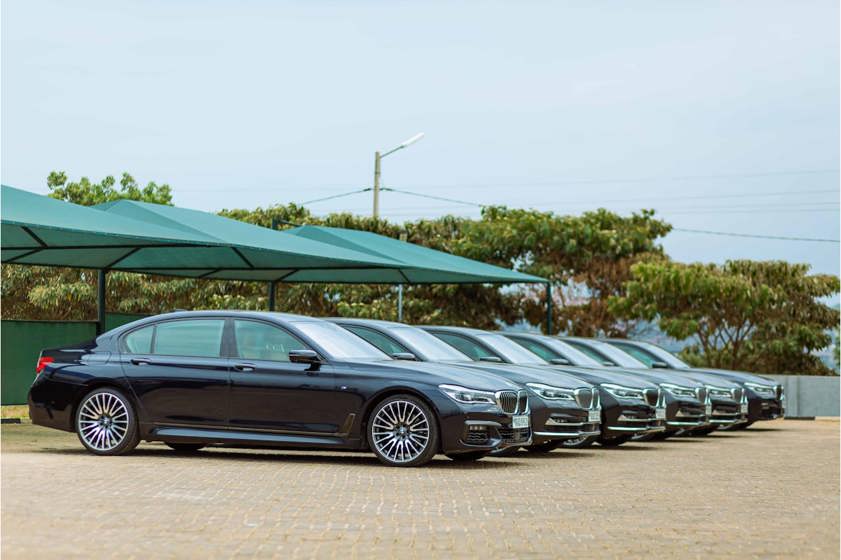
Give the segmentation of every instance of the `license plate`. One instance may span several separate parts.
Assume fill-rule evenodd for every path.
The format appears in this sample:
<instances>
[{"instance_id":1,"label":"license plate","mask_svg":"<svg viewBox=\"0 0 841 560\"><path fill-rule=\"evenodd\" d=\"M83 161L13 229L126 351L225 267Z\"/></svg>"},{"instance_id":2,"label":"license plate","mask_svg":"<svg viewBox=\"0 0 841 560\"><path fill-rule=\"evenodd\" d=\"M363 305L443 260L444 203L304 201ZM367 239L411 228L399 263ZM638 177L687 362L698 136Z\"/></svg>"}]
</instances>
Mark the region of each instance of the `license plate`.
<instances>
[{"instance_id":1,"label":"license plate","mask_svg":"<svg viewBox=\"0 0 841 560\"><path fill-rule=\"evenodd\" d=\"M588 415L588 422L595 423L599 423L601 419L601 411L599 410L589 410Z\"/></svg>"},{"instance_id":2,"label":"license plate","mask_svg":"<svg viewBox=\"0 0 841 560\"><path fill-rule=\"evenodd\" d=\"M666 409L664 408L657 408L656 411L656 419L658 420L662 420L666 418Z\"/></svg>"},{"instance_id":3,"label":"license plate","mask_svg":"<svg viewBox=\"0 0 841 560\"><path fill-rule=\"evenodd\" d=\"M712 415L713 409L711 404L706 404L705 408L705 412L706 416L710 416Z\"/></svg>"},{"instance_id":4,"label":"license plate","mask_svg":"<svg viewBox=\"0 0 841 560\"><path fill-rule=\"evenodd\" d=\"M511 425L513 429L517 429L528 428L530 425L530 415L522 415L518 416L513 416Z\"/></svg>"},{"instance_id":5,"label":"license plate","mask_svg":"<svg viewBox=\"0 0 841 560\"><path fill-rule=\"evenodd\" d=\"M741 409L741 413L746 414L748 413L748 404L746 403L742 403L741 406L740 411Z\"/></svg>"}]
</instances>

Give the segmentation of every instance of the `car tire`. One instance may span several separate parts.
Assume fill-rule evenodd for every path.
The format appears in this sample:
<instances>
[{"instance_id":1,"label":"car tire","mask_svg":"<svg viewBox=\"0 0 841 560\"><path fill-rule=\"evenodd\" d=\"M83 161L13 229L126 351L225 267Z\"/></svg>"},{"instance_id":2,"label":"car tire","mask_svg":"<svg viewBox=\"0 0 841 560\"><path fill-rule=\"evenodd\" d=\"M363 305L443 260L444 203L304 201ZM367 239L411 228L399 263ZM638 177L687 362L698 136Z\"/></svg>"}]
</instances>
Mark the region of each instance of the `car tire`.
<instances>
[{"instance_id":1,"label":"car tire","mask_svg":"<svg viewBox=\"0 0 841 560\"><path fill-rule=\"evenodd\" d=\"M98 455L121 455L131 452L140 442L137 418L130 400L121 392L112 388L101 388L90 392L81 400L76 411L74 427L80 441L89 452Z\"/></svg>"},{"instance_id":2,"label":"car tire","mask_svg":"<svg viewBox=\"0 0 841 560\"><path fill-rule=\"evenodd\" d=\"M485 451L474 451L472 452L447 454L446 456L452 460L458 462L471 462L480 460L488 455Z\"/></svg>"},{"instance_id":3,"label":"car tire","mask_svg":"<svg viewBox=\"0 0 841 560\"><path fill-rule=\"evenodd\" d=\"M560 445L562 448L573 449L578 449L590 447L597 440L597 436L588 436L572 439L562 441Z\"/></svg>"},{"instance_id":4,"label":"car tire","mask_svg":"<svg viewBox=\"0 0 841 560\"><path fill-rule=\"evenodd\" d=\"M562 442L555 440L544 443L532 445L525 448L527 452L534 454L542 454L549 453L554 450L558 448L562 443Z\"/></svg>"},{"instance_id":5,"label":"car tire","mask_svg":"<svg viewBox=\"0 0 841 560\"><path fill-rule=\"evenodd\" d=\"M598 441L599 444L604 447L617 447L624 444L631 440L633 436L629 434L621 435L616 437L606 438L599 436Z\"/></svg>"},{"instance_id":6,"label":"car tire","mask_svg":"<svg viewBox=\"0 0 841 560\"><path fill-rule=\"evenodd\" d=\"M169 447L173 450L179 453L192 453L196 452L200 450L206 446L205 444L197 443L179 443L165 442L165 445Z\"/></svg>"},{"instance_id":7,"label":"car tire","mask_svg":"<svg viewBox=\"0 0 841 560\"><path fill-rule=\"evenodd\" d=\"M439 450L439 430L436 416L425 402L412 395L400 394L388 398L381 402L372 410L367 423L367 435L369 447L383 464L390 466L409 467L420 466L429 462Z\"/></svg>"}]
</instances>

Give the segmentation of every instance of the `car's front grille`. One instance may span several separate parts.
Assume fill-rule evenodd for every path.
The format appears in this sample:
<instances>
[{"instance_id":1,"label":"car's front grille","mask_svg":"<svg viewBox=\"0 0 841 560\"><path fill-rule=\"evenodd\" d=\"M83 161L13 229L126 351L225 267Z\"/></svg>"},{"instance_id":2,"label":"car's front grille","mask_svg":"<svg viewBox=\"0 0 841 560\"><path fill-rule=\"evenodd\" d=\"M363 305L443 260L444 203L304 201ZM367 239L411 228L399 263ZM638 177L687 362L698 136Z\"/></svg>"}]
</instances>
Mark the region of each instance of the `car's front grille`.
<instances>
[{"instance_id":1,"label":"car's front grille","mask_svg":"<svg viewBox=\"0 0 841 560\"><path fill-rule=\"evenodd\" d=\"M702 403L706 401L707 391L705 387L701 387L696 389L696 395L698 399Z\"/></svg>"},{"instance_id":2,"label":"car's front grille","mask_svg":"<svg viewBox=\"0 0 841 560\"><path fill-rule=\"evenodd\" d=\"M510 444L515 443L522 443L528 441L531 430L528 428L517 429L505 428L499 428L498 432L504 443Z\"/></svg>"},{"instance_id":3,"label":"car's front grille","mask_svg":"<svg viewBox=\"0 0 841 560\"><path fill-rule=\"evenodd\" d=\"M584 409L589 409L593 403L594 397L594 391L591 389L579 389L575 391L575 398L578 406Z\"/></svg>"},{"instance_id":4,"label":"car's front grille","mask_svg":"<svg viewBox=\"0 0 841 560\"><path fill-rule=\"evenodd\" d=\"M528 397L526 391L521 391L517 392L513 391L499 391L496 395L498 404L503 411L508 414L526 413L529 409L528 404Z\"/></svg>"},{"instance_id":5,"label":"car's front grille","mask_svg":"<svg viewBox=\"0 0 841 560\"><path fill-rule=\"evenodd\" d=\"M737 402L741 401L742 394L743 390L740 388L734 388L732 392L733 398Z\"/></svg>"},{"instance_id":6,"label":"car's front grille","mask_svg":"<svg viewBox=\"0 0 841 560\"><path fill-rule=\"evenodd\" d=\"M655 406L658 404L659 396L659 389L645 389L643 392L646 403L651 406Z\"/></svg>"},{"instance_id":7,"label":"car's front grille","mask_svg":"<svg viewBox=\"0 0 841 560\"><path fill-rule=\"evenodd\" d=\"M777 399L782 399L784 395L784 390L782 385L776 385L775 388L776 395Z\"/></svg>"}]
</instances>

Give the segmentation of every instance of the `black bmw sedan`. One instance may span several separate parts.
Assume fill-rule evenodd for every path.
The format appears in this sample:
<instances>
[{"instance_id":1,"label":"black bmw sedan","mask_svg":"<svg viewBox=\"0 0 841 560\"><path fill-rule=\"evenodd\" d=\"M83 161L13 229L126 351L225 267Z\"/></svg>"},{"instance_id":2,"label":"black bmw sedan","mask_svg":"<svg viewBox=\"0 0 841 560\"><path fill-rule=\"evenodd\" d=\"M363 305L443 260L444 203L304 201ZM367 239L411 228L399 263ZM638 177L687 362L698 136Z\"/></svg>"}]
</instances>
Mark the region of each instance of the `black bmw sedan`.
<instances>
[{"instance_id":1,"label":"black bmw sedan","mask_svg":"<svg viewBox=\"0 0 841 560\"><path fill-rule=\"evenodd\" d=\"M558 370L519 366L508 364L472 361L469 357L427 332L414 326L386 321L350 318L335 318L330 320L367 341L389 355L401 359L456 365L503 376L529 391L533 433L533 443L525 449L532 452L547 452L557 448L565 440L596 436L600 434L601 408L598 389L590 383Z\"/></svg>"},{"instance_id":2,"label":"black bmw sedan","mask_svg":"<svg viewBox=\"0 0 841 560\"><path fill-rule=\"evenodd\" d=\"M618 373L607 375L593 370L548 362L498 333L460 327L428 326L422 328L477 361L486 361L549 368L562 371L598 386L602 408L601 434L597 438L587 437L568 440L561 443L565 447L579 447L596 441L605 446L618 446L628 441L636 434L651 433L664 431L665 410L662 392L658 386L637 376Z\"/></svg>"},{"instance_id":3,"label":"black bmw sedan","mask_svg":"<svg viewBox=\"0 0 841 560\"><path fill-rule=\"evenodd\" d=\"M141 440L161 441L179 452L195 451L209 444L335 450L370 450L387 466L419 466L440 452L456 460L475 460L498 448L531 444L531 424L526 391L501 377L456 366L395 360L335 324L306 317L264 312L207 311L168 313L130 323L80 345L43 351L38 361L36 378L29 392L30 416L35 424L75 432L86 449L98 455L118 455L131 451Z\"/></svg>"},{"instance_id":4,"label":"black bmw sedan","mask_svg":"<svg viewBox=\"0 0 841 560\"><path fill-rule=\"evenodd\" d=\"M692 375L699 374L714 376L722 380L739 383L743 387L746 397L744 401L747 422L735 427L744 429L757 421L777 419L785 415L785 394L782 386L771 379L753 373L709 368L693 368L665 349L652 343L619 339L608 339L604 341L628 353L647 366L656 369L663 369L667 368Z\"/></svg>"}]
</instances>

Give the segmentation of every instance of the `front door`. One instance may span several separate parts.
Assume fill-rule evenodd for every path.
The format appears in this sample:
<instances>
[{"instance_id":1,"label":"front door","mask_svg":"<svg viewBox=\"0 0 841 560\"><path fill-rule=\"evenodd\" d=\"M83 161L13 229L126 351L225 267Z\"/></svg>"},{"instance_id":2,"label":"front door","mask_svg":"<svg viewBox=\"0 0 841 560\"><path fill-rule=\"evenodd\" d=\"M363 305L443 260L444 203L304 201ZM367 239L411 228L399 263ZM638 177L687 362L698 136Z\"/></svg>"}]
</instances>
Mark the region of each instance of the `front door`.
<instances>
[{"instance_id":1,"label":"front door","mask_svg":"<svg viewBox=\"0 0 841 560\"><path fill-rule=\"evenodd\" d=\"M223 426L228 420L228 392L229 378L227 358L223 358L222 345L225 320L221 318L165 320L130 332L122 337L120 358L124 372L143 410L144 420L158 425Z\"/></svg>"},{"instance_id":2,"label":"front door","mask_svg":"<svg viewBox=\"0 0 841 560\"><path fill-rule=\"evenodd\" d=\"M232 429L244 429L303 435L310 434L328 435L344 432L348 422L349 411L336 405L337 390L331 366L324 364L318 366L289 362L290 350L309 350L308 346L283 328L273 324L256 320L233 319L234 340L231 376L230 423Z\"/></svg>"}]
</instances>

